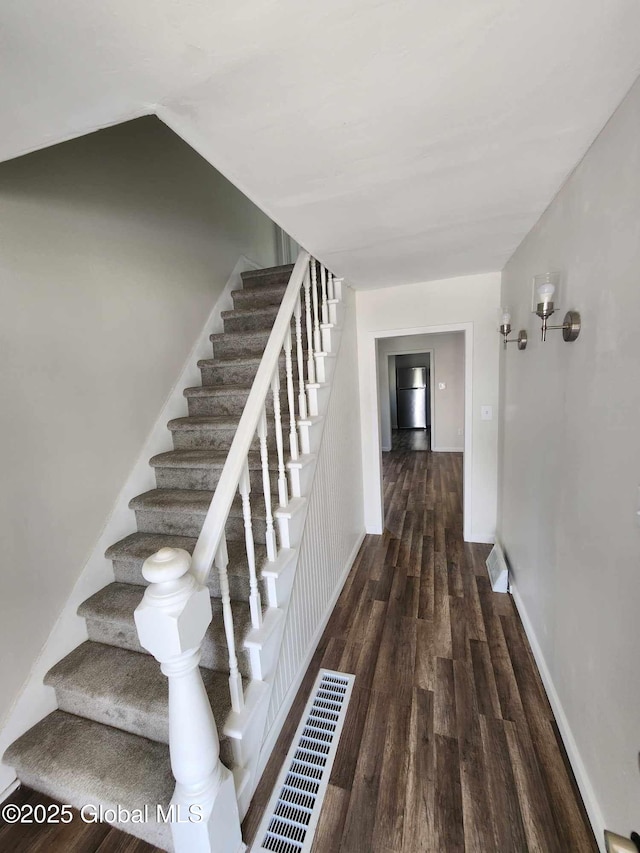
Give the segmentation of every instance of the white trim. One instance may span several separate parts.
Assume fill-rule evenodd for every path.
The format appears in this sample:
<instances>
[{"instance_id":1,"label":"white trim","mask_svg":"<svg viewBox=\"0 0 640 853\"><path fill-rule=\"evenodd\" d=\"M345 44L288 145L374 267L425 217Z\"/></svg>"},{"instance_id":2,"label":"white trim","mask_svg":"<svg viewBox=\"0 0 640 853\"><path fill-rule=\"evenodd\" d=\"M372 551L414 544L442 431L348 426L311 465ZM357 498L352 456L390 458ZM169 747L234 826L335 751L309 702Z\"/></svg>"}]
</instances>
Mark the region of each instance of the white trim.
<instances>
[{"instance_id":1,"label":"white trim","mask_svg":"<svg viewBox=\"0 0 640 853\"><path fill-rule=\"evenodd\" d=\"M482 531L478 532L471 530L471 537L470 541L474 543L487 544L495 544L496 536L494 532L484 532Z\"/></svg>"},{"instance_id":2,"label":"white trim","mask_svg":"<svg viewBox=\"0 0 640 853\"><path fill-rule=\"evenodd\" d=\"M370 459L363 459L363 463L371 470L380 487L379 500L376 506L375 519L367 524L367 533L382 535L384 520L381 451L379 383L378 378L378 363L377 340L382 338L455 332L464 332L465 357L465 421L463 475L463 537L466 542L479 541L472 538L473 525L472 508L473 485L472 481L473 419L473 322L467 322L432 326L369 331L364 333L366 363L373 375L370 376L374 403L373 412L363 413L363 419L371 424L375 442L375 451Z\"/></svg>"},{"instance_id":3,"label":"white trim","mask_svg":"<svg viewBox=\"0 0 640 853\"><path fill-rule=\"evenodd\" d=\"M511 578L510 581L510 591L512 595L539 671L561 736L597 842L601 851L605 853L604 838L605 822L599 805L570 726L545 659L523 601Z\"/></svg>"},{"instance_id":4,"label":"white trim","mask_svg":"<svg viewBox=\"0 0 640 853\"><path fill-rule=\"evenodd\" d=\"M432 447L431 450L432 452L453 453L453 452L458 453L464 453L464 447ZM476 539L472 541L477 541Z\"/></svg>"},{"instance_id":5,"label":"white trim","mask_svg":"<svg viewBox=\"0 0 640 853\"><path fill-rule=\"evenodd\" d=\"M132 497L155 487L154 474L148 463L152 456L171 447L167 423L170 419L186 415L183 388L200 384L200 373L197 367L197 359L211 356L210 333L223 331L221 312L232 306L231 291L242 286L241 271L260 268L258 264L241 255L228 279L184 364L179 376L142 448L137 460L123 488L117 498L103 530L53 628L0 729L0 757L10 744L57 707L54 690L42 682L50 668L88 638L85 620L77 614L77 608L82 602L114 580L112 564L103 557L107 547L135 531L135 517L127 505ZM14 770L5 765L0 765L0 789L16 777Z\"/></svg>"},{"instance_id":6,"label":"white trim","mask_svg":"<svg viewBox=\"0 0 640 853\"><path fill-rule=\"evenodd\" d=\"M346 562L342 577L337 585L325 611L298 671L291 684L269 731L264 738L256 772L255 779L260 779L277 741L317 647L357 556L366 535L365 531L361 532Z\"/></svg>"},{"instance_id":7,"label":"white trim","mask_svg":"<svg viewBox=\"0 0 640 853\"><path fill-rule=\"evenodd\" d=\"M20 786L20 781L16 778L13 782L8 785L0 794L0 803L1 803L8 799Z\"/></svg>"}]
</instances>

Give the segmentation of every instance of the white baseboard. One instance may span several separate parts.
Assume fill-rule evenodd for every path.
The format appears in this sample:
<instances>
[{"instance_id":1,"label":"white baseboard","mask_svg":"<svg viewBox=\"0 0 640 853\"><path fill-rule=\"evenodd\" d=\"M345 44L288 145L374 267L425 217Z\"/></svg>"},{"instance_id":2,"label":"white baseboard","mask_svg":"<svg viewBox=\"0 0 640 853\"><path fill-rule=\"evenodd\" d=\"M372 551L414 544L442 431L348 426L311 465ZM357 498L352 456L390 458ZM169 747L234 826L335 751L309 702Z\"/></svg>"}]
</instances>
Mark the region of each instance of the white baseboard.
<instances>
[{"instance_id":1,"label":"white baseboard","mask_svg":"<svg viewBox=\"0 0 640 853\"><path fill-rule=\"evenodd\" d=\"M242 255L236 264L222 292L218 297L157 420L148 436L124 487L120 492L105 526L43 648L0 729L0 757L11 743L57 707L54 690L43 683L44 676L50 668L88 638L85 621L75 612L81 603L114 580L112 564L104 558L104 551L113 543L135 531L135 516L127 505L132 497L155 487L154 474L148 463L151 457L172 447L167 425L170 419L187 415L183 391L185 387L200 384L200 372L197 366L197 359L211 357L210 333L223 331L221 312L232 306L231 291L242 286L241 273L259 266ZM0 764L0 791L17 775L11 768Z\"/></svg>"},{"instance_id":2,"label":"white baseboard","mask_svg":"<svg viewBox=\"0 0 640 853\"><path fill-rule=\"evenodd\" d=\"M298 671L290 686L274 721L264 740L256 773L256 780L260 779L274 748L317 647L338 599L365 537L366 534L364 530L358 537L354 546L347 560L340 579L328 604L325 612L311 641L305 657L301 663Z\"/></svg>"},{"instance_id":3,"label":"white baseboard","mask_svg":"<svg viewBox=\"0 0 640 853\"><path fill-rule=\"evenodd\" d=\"M443 447L439 446L437 447L432 447L431 450L432 452L455 453L464 453L464 447Z\"/></svg>"},{"instance_id":4,"label":"white baseboard","mask_svg":"<svg viewBox=\"0 0 640 853\"><path fill-rule=\"evenodd\" d=\"M7 799L12 795L15 790L20 786L20 782L18 779L14 779L14 781L5 788L0 794L0 803L4 802Z\"/></svg>"},{"instance_id":5,"label":"white baseboard","mask_svg":"<svg viewBox=\"0 0 640 853\"><path fill-rule=\"evenodd\" d=\"M477 531L472 530L467 537L465 534L465 541L472 543L489 544L495 544L495 532Z\"/></svg>"},{"instance_id":6,"label":"white baseboard","mask_svg":"<svg viewBox=\"0 0 640 853\"><path fill-rule=\"evenodd\" d=\"M392 450L392 446L391 445L387 446L384 445L381 447L381 451L384 452L389 452Z\"/></svg>"},{"instance_id":7,"label":"white baseboard","mask_svg":"<svg viewBox=\"0 0 640 853\"><path fill-rule=\"evenodd\" d=\"M605 853L604 838L605 825L603 816L571 729L569 721L565 713L525 606L515 585L511 582L510 589L546 691L561 736L597 842L601 851Z\"/></svg>"}]
</instances>

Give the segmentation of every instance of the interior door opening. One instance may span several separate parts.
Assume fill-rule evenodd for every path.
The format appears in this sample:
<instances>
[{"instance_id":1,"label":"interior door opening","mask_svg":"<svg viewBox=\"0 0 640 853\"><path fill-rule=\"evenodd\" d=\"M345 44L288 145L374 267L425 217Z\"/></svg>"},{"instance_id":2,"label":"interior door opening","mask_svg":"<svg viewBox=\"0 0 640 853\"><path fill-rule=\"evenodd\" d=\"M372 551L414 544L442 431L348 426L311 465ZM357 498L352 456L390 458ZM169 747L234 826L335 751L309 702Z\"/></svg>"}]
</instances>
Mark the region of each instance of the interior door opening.
<instances>
[{"instance_id":1,"label":"interior door opening","mask_svg":"<svg viewBox=\"0 0 640 853\"><path fill-rule=\"evenodd\" d=\"M429 451L435 453L462 453L465 537L468 532L468 521L470 517L469 482L471 447L471 394L470 331L465 324L422 331L414 330L406 335L387 333L374 335L376 358L376 392L380 442L379 453L386 453L393 449ZM382 459L379 455L379 471L382 476ZM381 529L383 511L381 480Z\"/></svg>"}]
</instances>

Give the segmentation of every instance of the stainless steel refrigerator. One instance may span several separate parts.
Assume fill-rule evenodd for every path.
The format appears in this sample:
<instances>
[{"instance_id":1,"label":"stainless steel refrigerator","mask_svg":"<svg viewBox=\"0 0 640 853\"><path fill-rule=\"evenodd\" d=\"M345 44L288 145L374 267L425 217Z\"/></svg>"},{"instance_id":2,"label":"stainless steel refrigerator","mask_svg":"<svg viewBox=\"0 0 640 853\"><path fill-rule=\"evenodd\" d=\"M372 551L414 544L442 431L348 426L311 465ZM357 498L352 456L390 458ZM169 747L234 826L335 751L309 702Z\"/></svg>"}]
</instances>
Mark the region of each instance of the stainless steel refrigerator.
<instances>
[{"instance_id":1,"label":"stainless steel refrigerator","mask_svg":"<svg viewBox=\"0 0 640 853\"><path fill-rule=\"evenodd\" d=\"M398 368L396 373L397 387L397 415L398 429L425 429L427 425L427 367L411 367L409 368Z\"/></svg>"}]
</instances>

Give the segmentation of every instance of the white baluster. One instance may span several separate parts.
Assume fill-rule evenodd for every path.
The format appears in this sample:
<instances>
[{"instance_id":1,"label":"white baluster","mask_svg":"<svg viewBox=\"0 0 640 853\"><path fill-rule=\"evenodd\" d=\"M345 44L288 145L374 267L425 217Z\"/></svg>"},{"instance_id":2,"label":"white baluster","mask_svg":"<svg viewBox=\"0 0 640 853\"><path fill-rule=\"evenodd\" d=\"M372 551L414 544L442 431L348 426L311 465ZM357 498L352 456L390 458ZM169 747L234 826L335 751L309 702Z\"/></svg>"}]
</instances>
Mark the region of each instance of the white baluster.
<instances>
[{"instance_id":1,"label":"white baluster","mask_svg":"<svg viewBox=\"0 0 640 853\"><path fill-rule=\"evenodd\" d=\"M266 541L267 559L271 562L275 561L277 553L276 536L273 522L271 492L267 439L268 434L266 408L263 406L262 412L257 429L260 445L260 449L263 483L263 489L265 501L266 513Z\"/></svg>"},{"instance_id":2,"label":"white baluster","mask_svg":"<svg viewBox=\"0 0 640 853\"><path fill-rule=\"evenodd\" d=\"M237 853L242 843L233 775L220 763L218 735L210 704L198 667L202 641L212 617L209 589L199 584L190 571L191 559L188 553L180 549L164 548L145 561L142 572L149 585L134 615L140 642L160 663L162 672L168 677L169 695L169 745L172 771L177 783L171 803L171 828L175 853Z\"/></svg>"},{"instance_id":3,"label":"white baluster","mask_svg":"<svg viewBox=\"0 0 640 853\"><path fill-rule=\"evenodd\" d=\"M286 332L284 345L285 357L285 367L287 391L287 395L289 410L289 437L290 451L292 460L297 460L299 456L298 441L295 411L295 398L293 374L292 359L292 339L290 327Z\"/></svg>"},{"instance_id":4,"label":"white baluster","mask_svg":"<svg viewBox=\"0 0 640 853\"><path fill-rule=\"evenodd\" d=\"M239 485L239 491L241 496L245 536L245 540L249 571L250 585L250 606L252 626L257 629L262 625L262 615L261 598L258 586L256 571L255 549L253 536L251 510L249 497L251 488L248 462L246 459Z\"/></svg>"},{"instance_id":5,"label":"white baluster","mask_svg":"<svg viewBox=\"0 0 640 853\"><path fill-rule=\"evenodd\" d=\"M305 312L307 341L307 378L309 383L315 383L316 379L315 368L315 362L313 354L313 344L312 321L311 309L310 284L310 272L306 271L304 279ZM312 258L309 264L315 264Z\"/></svg>"},{"instance_id":6,"label":"white baluster","mask_svg":"<svg viewBox=\"0 0 640 853\"><path fill-rule=\"evenodd\" d=\"M300 296L299 294L294 311L297 361L297 365L299 388L298 398L299 414L301 419L306 419L308 410L306 392L304 378L304 366L301 321L301 315L302 309Z\"/></svg>"},{"instance_id":7,"label":"white baluster","mask_svg":"<svg viewBox=\"0 0 640 853\"><path fill-rule=\"evenodd\" d=\"M328 299L331 300L335 299L334 292L335 294L334 287L334 278L332 273L328 271L327 286L327 291Z\"/></svg>"},{"instance_id":8,"label":"white baluster","mask_svg":"<svg viewBox=\"0 0 640 853\"><path fill-rule=\"evenodd\" d=\"M277 455L278 461L278 484L279 502L282 507L288 506L288 492L285 467L280 400L280 380L277 366L272 381L272 389L274 408L274 415Z\"/></svg>"},{"instance_id":9,"label":"white baluster","mask_svg":"<svg viewBox=\"0 0 640 853\"><path fill-rule=\"evenodd\" d=\"M234 628L228 577L228 555L226 538L223 534L214 562L219 574L224 626L228 649L230 675L229 684L232 708L235 712L240 712L244 706L244 696L241 675L239 671L235 643Z\"/></svg>"},{"instance_id":10,"label":"white baluster","mask_svg":"<svg viewBox=\"0 0 640 853\"><path fill-rule=\"evenodd\" d=\"M327 272L325 267L322 263L320 266L321 278L321 297L322 301L321 306L321 315L323 324L327 324L329 321L328 316L327 293Z\"/></svg>"},{"instance_id":11,"label":"white baluster","mask_svg":"<svg viewBox=\"0 0 640 853\"><path fill-rule=\"evenodd\" d=\"M312 257L311 262L311 289L313 312L313 348L316 353L321 352L321 338L319 322L317 280L316 261Z\"/></svg>"}]
</instances>

